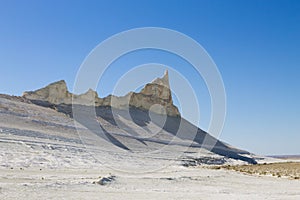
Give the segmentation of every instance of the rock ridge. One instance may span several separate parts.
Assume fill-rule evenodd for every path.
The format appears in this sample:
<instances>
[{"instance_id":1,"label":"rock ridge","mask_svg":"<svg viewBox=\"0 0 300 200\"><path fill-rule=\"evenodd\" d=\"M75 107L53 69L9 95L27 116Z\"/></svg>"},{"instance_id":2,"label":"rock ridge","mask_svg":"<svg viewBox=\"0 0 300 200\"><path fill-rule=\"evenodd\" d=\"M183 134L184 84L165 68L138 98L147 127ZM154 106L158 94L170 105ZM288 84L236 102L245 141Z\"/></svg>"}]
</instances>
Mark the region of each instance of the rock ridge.
<instances>
[{"instance_id":1,"label":"rock ridge","mask_svg":"<svg viewBox=\"0 0 300 200\"><path fill-rule=\"evenodd\" d=\"M169 116L180 116L178 109L173 103L171 90L170 88L168 71L166 69L164 76L161 78L157 78L152 82L145 85L140 92L130 92L124 96L119 97L112 95L102 98L98 96L97 92L90 89L86 92L82 94L78 95L70 93L67 88L66 82L62 80L52 83L43 88L33 91L27 91L21 96L29 100L48 102L48 103L57 105L62 104L77 104L91 106L109 106L120 109L125 109L130 106L135 107L139 109L146 110L160 114L166 114Z\"/></svg>"}]
</instances>

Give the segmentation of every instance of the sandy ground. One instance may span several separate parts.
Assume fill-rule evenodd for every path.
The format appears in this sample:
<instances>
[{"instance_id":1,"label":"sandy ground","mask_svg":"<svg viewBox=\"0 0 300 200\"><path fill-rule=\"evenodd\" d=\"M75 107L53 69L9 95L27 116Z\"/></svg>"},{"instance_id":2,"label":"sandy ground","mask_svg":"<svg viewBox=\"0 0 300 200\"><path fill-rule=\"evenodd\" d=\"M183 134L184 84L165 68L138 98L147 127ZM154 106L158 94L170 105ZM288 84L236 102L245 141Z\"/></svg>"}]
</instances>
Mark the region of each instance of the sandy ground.
<instances>
[{"instance_id":1,"label":"sandy ground","mask_svg":"<svg viewBox=\"0 0 300 200\"><path fill-rule=\"evenodd\" d=\"M111 170L71 169L59 169L55 170L43 169L26 169L22 170L18 169L2 169L0 177L0 195L1 199L296 199L300 199L300 181L287 179L262 176L250 176L226 170L215 170L200 168L171 167L158 172L146 174L125 174L109 171ZM113 181L105 185L101 185L95 182L99 181L102 177L108 177L111 175L115 176Z\"/></svg>"},{"instance_id":2,"label":"sandy ground","mask_svg":"<svg viewBox=\"0 0 300 200\"><path fill-rule=\"evenodd\" d=\"M283 161L278 163L266 163L254 165L240 165L228 166L230 165L222 166L215 166L210 168L215 169L224 169L233 170L244 173L249 174L273 176L280 178L286 178L290 179L299 180L300 178L300 162L286 160Z\"/></svg>"}]
</instances>

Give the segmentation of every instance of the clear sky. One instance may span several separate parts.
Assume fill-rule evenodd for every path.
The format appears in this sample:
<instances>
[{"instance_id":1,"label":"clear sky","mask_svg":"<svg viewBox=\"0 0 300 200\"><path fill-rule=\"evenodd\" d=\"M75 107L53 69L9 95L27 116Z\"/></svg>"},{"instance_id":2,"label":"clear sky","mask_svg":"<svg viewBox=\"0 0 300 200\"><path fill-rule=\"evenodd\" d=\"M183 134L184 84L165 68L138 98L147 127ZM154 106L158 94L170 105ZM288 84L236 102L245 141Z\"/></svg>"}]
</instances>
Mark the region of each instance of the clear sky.
<instances>
[{"instance_id":1,"label":"clear sky","mask_svg":"<svg viewBox=\"0 0 300 200\"><path fill-rule=\"evenodd\" d=\"M58 0L30 1L0 0L0 93L21 95L23 91L36 89L44 86L53 81L65 79L71 91L78 68L89 52L103 40L119 32L138 27L163 27L179 31L193 38L204 47L213 59L218 67L224 82L227 98L227 115L223 132L219 138L233 145L260 154L300 154L300 11L300 1L283 0L279 1L273 0L238 0L177 1L157 0L145 1L141 0L137 1L75 1ZM197 86L197 80L190 69L181 67L187 64L162 52L150 52L138 53L133 56L118 60L112 68L112 73L107 75L99 85L98 93L103 97L109 93L111 85L125 72L136 65L151 62L163 63L169 66L173 66L188 79L198 92L201 113L200 126L206 130L210 116L209 98L204 86ZM111 78L113 73L115 79Z\"/></svg>"}]
</instances>

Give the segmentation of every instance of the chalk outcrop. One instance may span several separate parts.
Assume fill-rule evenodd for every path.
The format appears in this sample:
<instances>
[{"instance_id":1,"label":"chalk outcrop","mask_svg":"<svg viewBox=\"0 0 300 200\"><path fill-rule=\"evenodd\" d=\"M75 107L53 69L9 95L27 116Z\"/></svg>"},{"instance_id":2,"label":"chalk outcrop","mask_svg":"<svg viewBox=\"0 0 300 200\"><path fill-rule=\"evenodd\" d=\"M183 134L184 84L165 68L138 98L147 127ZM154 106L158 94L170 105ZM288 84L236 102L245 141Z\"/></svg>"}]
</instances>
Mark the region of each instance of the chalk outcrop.
<instances>
[{"instance_id":1,"label":"chalk outcrop","mask_svg":"<svg viewBox=\"0 0 300 200\"><path fill-rule=\"evenodd\" d=\"M23 93L23 97L30 100L35 101L41 101L56 105L63 104L76 104L92 106L109 106L120 109L125 109L129 107L133 107L138 108L144 110L150 110L159 114L166 114L170 116L180 116L178 109L173 103L172 96L170 88L169 81L168 71L166 71L163 77L155 79L153 82L146 84L144 88L138 93L134 92L130 92L126 95L121 97L110 95L103 98L99 98L97 92L90 89L84 94L76 95L69 92L66 85L66 82L63 80L50 84L43 88L33 91Z\"/></svg>"},{"instance_id":2,"label":"chalk outcrop","mask_svg":"<svg viewBox=\"0 0 300 200\"><path fill-rule=\"evenodd\" d=\"M131 105L136 107L153 111L157 113L163 114L165 113L171 116L176 116L180 115L180 114L177 108L173 103L172 96L170 88L169 81L168 71L166 71L164 76L162 78L158 78L153 81L153 82L146 84L144 88L142 89L140 93L134 93L131 95L130 104Z\"/></svg>"},{"instance_id":3,"label":"chalk outcrop","mask_svg":"<svg viewBox=\"0 0 300 200\"><path fill-rule=\"evenodd\" d=\"M59 81L52 83L45 87L37 90L35 91L24 92L22 96L30 100L36 100L45 101L54 104L59 104L63 103L67 104L71 104L72 100L72 94L68 92L67 85L66 87L66 83L64 80L60 80L62 81Z\"/></svg>"}]
</instances>

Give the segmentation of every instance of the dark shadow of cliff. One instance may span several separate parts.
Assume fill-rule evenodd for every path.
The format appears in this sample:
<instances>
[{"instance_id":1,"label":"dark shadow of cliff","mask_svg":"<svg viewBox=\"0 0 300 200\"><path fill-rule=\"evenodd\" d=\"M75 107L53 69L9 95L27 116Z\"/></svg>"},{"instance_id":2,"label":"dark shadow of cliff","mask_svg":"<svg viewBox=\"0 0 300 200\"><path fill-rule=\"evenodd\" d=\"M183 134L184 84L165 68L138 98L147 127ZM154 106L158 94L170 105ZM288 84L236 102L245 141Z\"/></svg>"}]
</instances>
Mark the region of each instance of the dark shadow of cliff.
<instances>
[{"instance_id":1,"label":"dark shadow of cliff","mask_svg":"<svg viewBox=\"0 0 300 200\"><path fill-rule=\"evenodd\" d=\"M165 120L162 129L173 136L175 136L183 140L193 142L199 144L199 147L203 148L216 154L230 158L241 160L253 164L258 164L253 158L247 157L249 152L233 148L218 140L214 137L179 116L177 117L165 116L152 113L150 119L148 111L143 110L132 107L129 108L129 113L124 110L114 109L110 107L92 107L80 105L74 105L72 111L72 105L61 104L59 105L54 105L47 102L31 100L33 103L42 106L51 108L68 115L97 135L102 138L125 150L130 150L130 148L124 145L120 140L112 135L116 133L111 133L104 128L97 120L95 116L99 117L108 122L113 126L117 126L131 135L124 137L129 137L138 141L147 146L147 141L162 143L168 145L169 143L165 141L139 137L139 133L130 126L120 120L115 116L120 116L147 130L147 125L151 122L159 126L160 126L162 120Z\"/></svg>"},{"instance_id":2,"label":"dark shadow of cliff","mask_svg":"<svg viewBox=\"0 0 300 200\"><path fill-rule=\"evenodd\" d=\"M45 107L47 107L51 108L68 115L69 116L98 136L111 143L125 150L131 150L107 131L104 128L97 120L96 116L90 114L94 112L94 107L79 105L77 105L72 108L72 105L67 105L63 104L59 105L55 105L48 102L37 100L31 100L32 103ZM104 114L111 123L115 123L109 118L111 116L105 112L100 112ZM102 109L106 110L110 109L104 108ZM73 113L77 113L74 116Z\"/></svg>"},{"instance_id":3,"label":"dark shadow of cliff","mask_svg":"<svg viewBox=\"0 0 300 200\"><path fill-rule=\"evenodd\" d=\"M241 160L247 162L251 164L257 164L257 162L252 158L245 156L239 155L242 154L249 155L249 152L229 147L224 143L192 124L183 118L179 117L166 116L158 115L160 114L151 113L151 120L148 113L149 112L134 108L130 108L130 116L132 120L136 124L140 126L144 126L151 121L153 123L159 126L161 125L161 121L165 120L162 128L167 132L172 135L177 137L183 140L192 141L197 143L203 148L214 153L230 158Z\"/></svg>"}]
</instances>

